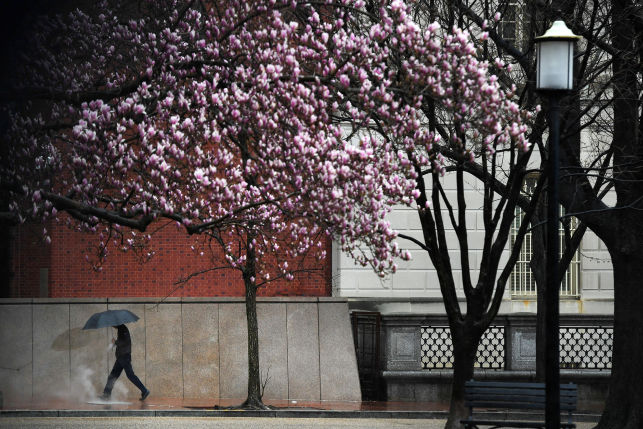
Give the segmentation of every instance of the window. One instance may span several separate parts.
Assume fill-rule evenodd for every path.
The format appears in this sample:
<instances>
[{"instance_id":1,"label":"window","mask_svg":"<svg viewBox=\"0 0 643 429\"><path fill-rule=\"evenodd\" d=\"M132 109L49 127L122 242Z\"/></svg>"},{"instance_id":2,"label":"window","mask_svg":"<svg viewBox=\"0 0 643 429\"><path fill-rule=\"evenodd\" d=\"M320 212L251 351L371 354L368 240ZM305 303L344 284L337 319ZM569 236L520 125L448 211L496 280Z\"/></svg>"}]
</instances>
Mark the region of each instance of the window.
<instances>
[{"instance_id":1,"label":"window","mask_svg":"<svg viewBox=\"0 0 643 429\"><path fill-rule=\"evenodd\" d=\"M510 278L510 286L512 296L536 296L537 292L535 279L530 268L530 262L533 252L532 233L529 232L525 235L519 257ZM577 250L564 277L560 287L560 296L575 297L579 295L580 261L579 251ZM515 242L517 234L524 217L523 211L517 207L515 216L511 230L511 239L510 241L512 248ZM523 193L531 195L535 189L538 177L535 175L526 177L523 189ZM559 235L561 256L565 248L565 232L562 222L559 226ZM578 222L576 218L572 217L569 222L570 232L573 233L576 229ZM563 206L559 208L561 216L565 214Z\"/></svg>"},{"instance_id":2,"label":"window","mask_svg":"<svg viewBox=\"0 0 643 429\"><path fill-rule=\"evenodd\" d=\"M500 19L496 27L499 36L511 45L520 50L526 54L530 52L529 40L532 33L537 35L545 32L542 29L542 17L538 14L534 5L523 1L515 0L501 0L497 6L497 10L500 14ZM515 59L506 58L513 62Z\"/></svg>"},{"instance_id":3,"label":"window","mask_svg":"<svg viewBox=\"0 0 643 429\"><path fill-rule=\"evenodd\" d=\"M499 22L499 33L501 37L511 44L515 44L517 39L518 27L520 22L517 18L517 15L521 13L521 8L518 2L509 0L504 6L504 9L501 8L501 18Z\"/></svg>"}]
</instances>

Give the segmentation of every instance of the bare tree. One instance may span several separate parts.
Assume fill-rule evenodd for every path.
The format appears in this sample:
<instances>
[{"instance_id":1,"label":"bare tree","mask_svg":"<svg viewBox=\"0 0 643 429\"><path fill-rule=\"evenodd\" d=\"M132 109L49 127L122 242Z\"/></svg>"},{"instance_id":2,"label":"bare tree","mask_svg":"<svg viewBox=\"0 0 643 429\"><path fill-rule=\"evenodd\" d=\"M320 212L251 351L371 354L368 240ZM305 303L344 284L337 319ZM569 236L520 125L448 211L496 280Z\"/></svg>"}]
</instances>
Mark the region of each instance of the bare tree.
<instances>
[{"instance_id":1,"label":"bare tree","mask_svg":"<svg viewBox=\"0 0 643 429\"><path fill-rule=\"evenodd\" d=\"M515 66L514 73L505 75L503 85L517 85L521 107L529 110L539 103L546 107L547 102L534 91L534 37L543 34L553 20L560 14L570 28L585 39L578 45L575 57L575 92L564 100L561 121L561 204L566 208L566 218L573 215L582 222L574 234L565 234L565 251L559 266L561 278L586 229L593 231L606 245L612 258L614 273L614 333L613 366L607 403L599 428L637 428L643 426L643 414L640 407L643 376L636 362L643 360L643 321L637 304L643 291L637 281L637 271L643 251L640 247L643 231L640 212L643 195L641 168L641 86L641 31L643 23L640 4L633 1L564 1L555 3L533 0L527 2L455 0L451 2L427 3L427 7L433 7L438 18L447 23L459 22L472 28L481 28L485 20L491 23L497 13L500 17L489 32L489 41L483 44L486 58L500 57ZM541 234L543 217L537 215L531 219L534 230L534 257L531 265L538 283L539 295L544 291L543 258L546 245ZM542 160L546 160L547 150L545 143L536 141ZM615 204L606 203L605 196L616 195ZM544 308L539 297L539 319ZM454 6L455 13L448 9L448 5Z\"/></svg>"},{"instance_id":2,"label":"bare tree","mask_svg":"<svg viewBox=\"0 0 643 429\"><path fill-rule=\"evenodd\" d=\"M522 186L534 148L519 140L498 138L482 126L495 116L485 108L487 85L494 86L497 78L491 75L487 64L475 61L475 37L483 35L470 35L450 26L434 25L435 11L432 4L411 5L405 10L417 26L416 34L425 34L445 40L446 45L463 43L470 54L467 60L453 58L432 51L432 38L424 41L391 37L381 41L388 53L387 65L394 73L390 73L391 91L400 111L416 110L418 126L433 135L432 146L413 145L414 136L389 127L389 112L371 105L360 97L359 82L336 94L340 109L334 114L338 123L352 123L354 134L367 134L390 143L390 152L407 158L414 170L417 183L415 205L424 235L419 239L402 234L397 235L426 251L437 274L452 335L454 358L454 372L449 417L445 428L459 428L467 413L464 403L464 383L473 377L474 363L480 338L498 313L507 282L520 251L522 240L528 228L527 221L522 225L507 260L503 259L516 209L522 203L529 215L535 210L544 181L542 177L533 200L522 196ZM480 180L479 192L483 195L482 215L484 223L483 247L477 264L470 259L470 242L466 192L472 189L465 178L469 173ZM388 22L389 15L371 3L370 13L362 25L365 31ZM520 116L531 117L512 104L515 114L509 122L502 122L509 118L498 118L497 126L522 128ZM542 112L534 121L541 126L525 139L531 142L539 140L543 116ZM455 192L444 187L443 174L454 176ZM352 121L356 106L364 112L362 124ZM437 78L417 78L416 74L431 73L435 66ZM508 72L499 61L493 70L501 76ZM498 99L514 97L511 91L498 93ZM457 242L452 241L446 230L451 227ZM461 266L462 284L456 278ZM466 301L461 308L459 301L463 296ZM448 100L443 99L446 92L451 95ZM444 79L439 73L450 73ZM422 163L428 157L429 165Z\"/></svg>"}]
</instances>

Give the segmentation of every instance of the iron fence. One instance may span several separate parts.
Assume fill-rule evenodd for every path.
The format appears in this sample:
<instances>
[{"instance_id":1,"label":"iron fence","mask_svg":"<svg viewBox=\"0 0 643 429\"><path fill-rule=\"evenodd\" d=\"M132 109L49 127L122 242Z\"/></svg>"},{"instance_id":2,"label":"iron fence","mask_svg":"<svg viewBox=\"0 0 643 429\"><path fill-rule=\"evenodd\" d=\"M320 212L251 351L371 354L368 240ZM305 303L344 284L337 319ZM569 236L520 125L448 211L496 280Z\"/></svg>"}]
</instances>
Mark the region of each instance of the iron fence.
<instances>
[{"instance_id":1,"label":"iron fence","mask_svg":"<svg viewBox=\"0 0 643 429\"><path fill-rule=\"evenodd\" d=\"M611 370L612 366L613 327L577 327L561 327L559 336L560 340L560 367L572 369L586 369Z\"/></svg>"},{"instance_id":2,"label":"iron fence","mask_svg":"<svg viewBox=\"0 0 643 429\"><path fill-rule=\"evenodd\" d=\"M560 328L560 367L566 369L586 369L611 370L612 362L613 328L600 326L594 327L565 326ZM451 334L448 326L423 326L421 330L421 363L423 369L451 369L453 365L453 347ZM505 326L492 326L484 333L479 344L475 364L475 368L494 369L505 369Z\"/></svg>"},{"instance_id":3,"label":"iron fence","mask_svg":"<svg viewBox=\"0 0 643 429\"><path fill-rule=\"evenodd\" d=\"M421 328L421 361L423 369L450 369L453 365L453 349L451 333L449 326L426 326ZM481 338L476 356L475 367L487 369L503 369L505 365L505 330L504 326L490 326Z\"/></svg>"}]
</instances>

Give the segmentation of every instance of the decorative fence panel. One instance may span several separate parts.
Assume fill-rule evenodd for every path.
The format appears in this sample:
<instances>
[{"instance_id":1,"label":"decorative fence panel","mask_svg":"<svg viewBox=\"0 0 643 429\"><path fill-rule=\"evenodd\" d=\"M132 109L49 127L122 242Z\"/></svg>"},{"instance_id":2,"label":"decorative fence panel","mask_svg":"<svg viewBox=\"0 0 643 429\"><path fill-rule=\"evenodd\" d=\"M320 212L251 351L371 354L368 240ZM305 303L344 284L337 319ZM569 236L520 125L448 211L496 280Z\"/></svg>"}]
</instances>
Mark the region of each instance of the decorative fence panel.
<instances>
[{"instance_id":1,"label":"decorative fence panel","mask_svg":"<svg viewBox=\"0 0 643 429\"><path fill-rule=\"evenodd\" d=\"M453 348L450 330L448 326L425 326L421 328L421 360L423 369L448 369L453 367ZM505 365L505 326L492 326L483 334L478 347L478 351L476 355L475 367L487 369L503 369Z\"/></svg>"},{"instance_id":2,"label":"decorative fence panel","mask_svg":"<svg viewBox=\"0 0 643 429\"><path fill-rule=\"evenodd\" d=\"M589 326L585 327L575 326L560 327L560 367L566 369L586 369L611 370L612 361L613 327ZM422 326L421 331L421 363L423 369L451 369L453 365L453 349L451 333L448 326ZM479 344L475 364L475 368L488 369L505 369L505 326L491 326L484 334Z\"/></svg>"},{"instance_id":3,"label":"decorative fence panel","mask_svg":"<svg viewBox=\"0 0 643 429\"><path fill-rule=\"evenodd\" d=\"M612 364L613 327L596 327L575 327L560 327L560 367L568 369L588 369L611 370Z\"/></svg>"}]
</instances>

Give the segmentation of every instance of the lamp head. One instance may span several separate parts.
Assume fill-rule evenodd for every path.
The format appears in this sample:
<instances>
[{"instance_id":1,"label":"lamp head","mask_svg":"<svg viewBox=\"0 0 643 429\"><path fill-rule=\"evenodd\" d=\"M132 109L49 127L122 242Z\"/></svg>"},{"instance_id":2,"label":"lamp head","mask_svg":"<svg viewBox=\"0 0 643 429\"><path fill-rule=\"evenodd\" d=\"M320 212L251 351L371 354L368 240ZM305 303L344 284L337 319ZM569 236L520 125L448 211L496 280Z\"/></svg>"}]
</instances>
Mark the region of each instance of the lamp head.
<instances>
[{"instance_id":1,"label":"lamp head","mask_svg":"<svg viewBox=\"0 0 643 429\"><path fill-rule=\"evenodd\" d=\"M574 34L566 25L562 19L557 19L544 35L534 38L538 44L537 67L536 89L542 91L570 91L573 87L573 65L574 43L583 37Z\"/></svg>"},{"instance_id":2,"label":"lamp head","mask_svg":"<svg viewBox=\"0 0 643 429\"><path fill-rule=\"evenodd\" d=\"M562 19L557 19L545 33L541 36L535 38L536 42L539 43L549 41L570 41L574 42L582 39L582 36L575 35L567 26Z\"/></svg>"}]
</instances>

